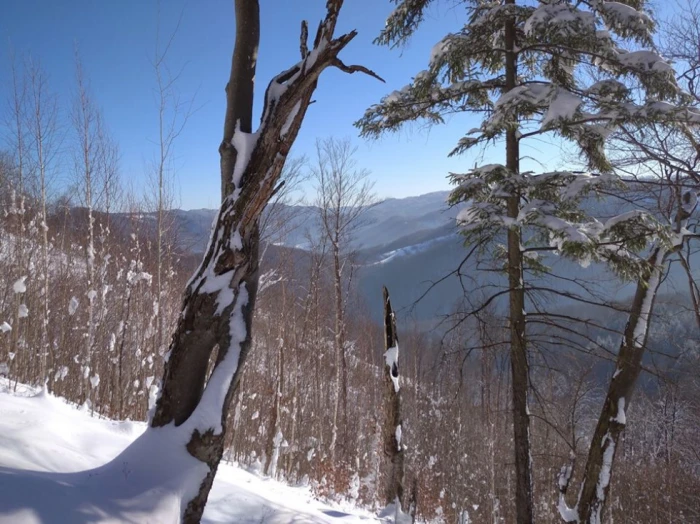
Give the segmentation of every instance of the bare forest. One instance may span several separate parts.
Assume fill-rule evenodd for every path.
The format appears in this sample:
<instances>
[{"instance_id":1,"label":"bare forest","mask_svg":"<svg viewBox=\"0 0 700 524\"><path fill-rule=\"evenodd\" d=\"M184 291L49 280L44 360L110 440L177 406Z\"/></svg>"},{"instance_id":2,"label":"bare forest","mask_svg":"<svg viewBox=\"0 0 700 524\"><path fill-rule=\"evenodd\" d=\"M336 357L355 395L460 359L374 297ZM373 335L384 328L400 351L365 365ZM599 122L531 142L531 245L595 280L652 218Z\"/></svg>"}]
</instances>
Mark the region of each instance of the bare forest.
<instances>
[{"instance_id":1,"label":"bare forest","mask_svg":"<svg viewBox=\"0 0 700 524\"><path fill-rule=\"evenodd\" d=\"M447 35L406 87L385 85L387 95L358 117L350 138L318 136L313 154L296 157L292 146L326 68L339 70L345 82L381 80L382 71L343 63L338 56L356 35L334 30L344 2L329 0L324 21L301 26L301 62L267 83L259 130L252 120L252 89L260 26L257 1L236 0L236 46L229 80L221 160L222 199L205 253L197 251L177 215L176 157L188 145L179 138L198 102L180 98L177 75L168 68L169 37L160 33L151 64L158 119L157 155L143 168L144 190L126 184L118 147L76 48L72 97L58 97L38 58L15 50L11 69L1 76L11 96L0 105L0 358L0 375L11 384L42 386L100 419L148 421L151 428L187 427L218 379L222 381L221 411L188 430L187 451L209 468L183 515L184 522L199 522L220 458L293 485L308 485L322 499L347 501L376 513L391 507L391 521L469 523L585 522L700 523L700 300L699 273L700 115L700 5L682 1L651 37L652 24L639 1L599 2L463 2L464 33ZM404 278L400 284L438 302L443 281L461 296L444 305L449 314L418 319L414 302L392 306L391 289L366 291L359 283L371 264L358 236L380 202L373 184L381 174L357 157L355 135L371 141L415 123L439 127L455 113L477 114L478 124L453 147L465 157L464 174L450 174L453 190L444 206L459 209L451 234L461 243L461 260L438 278ZM533 174L520 167L520 143L550 133L574 145L561 153L567 170ZM423 21L429 1L399 0L376 44L401 49ZM556 6L604 19L615 38L586 34L586 16L574 24ZM469 152L491 146L504 160L477 165ZM619 39L651 52L635 62L617 48ZM551 24L569 24L564 43ZM305 238L303 247L285 242L290 234Z\"/></svg>"}]
</instances>

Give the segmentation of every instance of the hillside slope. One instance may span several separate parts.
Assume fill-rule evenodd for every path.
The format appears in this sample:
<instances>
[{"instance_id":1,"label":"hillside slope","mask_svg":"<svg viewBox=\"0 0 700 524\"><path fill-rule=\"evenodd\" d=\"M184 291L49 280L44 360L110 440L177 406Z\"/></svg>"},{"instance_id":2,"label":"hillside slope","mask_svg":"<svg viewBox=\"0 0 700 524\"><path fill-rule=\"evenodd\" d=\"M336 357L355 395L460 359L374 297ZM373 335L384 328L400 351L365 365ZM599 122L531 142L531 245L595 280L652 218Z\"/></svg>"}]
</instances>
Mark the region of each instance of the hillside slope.
<instances>
[{"instance_id":1,"label":"hillside slope","mask_svg":"<svg viewBox=\"0 0 700 524\"><path fill-rule=\"evenodd\" d=\"M105 486L96 469L118 457L125 447L144 432L146 424L137 422L118 422L96 418L56 397L21 385L14 394L8 382L0 378L0 524L69 524L117 522L162 523L172 522L171 494L165 484L149 490L136 502L125 495L125 490L97 491L95 486ZM299 524L351 523L378 521L373 517L356 510L349 513L314 500L307 488L294 488L243 470L227 463L221 463L202 523L275 524L292 523ZM136 492L142 488L133 470L137 466L125 462L119 466L123 476L123 482Z\"/></svg>"}]
</instances>

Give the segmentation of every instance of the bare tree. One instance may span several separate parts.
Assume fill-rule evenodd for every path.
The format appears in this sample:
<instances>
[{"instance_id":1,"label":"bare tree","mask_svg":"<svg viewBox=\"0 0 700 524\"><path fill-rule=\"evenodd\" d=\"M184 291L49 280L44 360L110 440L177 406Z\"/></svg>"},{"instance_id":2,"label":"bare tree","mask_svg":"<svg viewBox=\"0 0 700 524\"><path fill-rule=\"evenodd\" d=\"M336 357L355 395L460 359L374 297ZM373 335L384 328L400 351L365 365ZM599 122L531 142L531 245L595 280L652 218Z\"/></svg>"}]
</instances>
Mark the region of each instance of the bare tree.
<instances>
[{"instance_id":1,"label":"bare tree","mask_svg":"<svg viewBox=\"0 0 700 524\"><path fill-rule=\"evenodd\" d=\"M49 324L50 306L49 302L50 274L49 245L47 204L48 200L49 184L56 153L56 133L58 122L58 109L56 97L49 91L48 80L45 72L37 61L29 60L27 64L28 84L28 128L32 143L33 159L39 182L39 226L41 237L41 259L40 272L42 284L41 342L39 348L39 371L38 376L43 383L48 379L48 362L51 343L49 339Z\"/></svg>"},{"instance_id":2,"label":"bare tree","mask_svg":"<svg viewBox=\"0 0 700 524\"><path fill-rule=\"evenodd\" d=\"M330 138L325 140L318 140L316 144L317 155L315 164L311 167L312 177L315 181L317 194L316 203L322 232L328 240L332 259L335 306L335 321L334 338L336 371L332 423L331 460L335 459L338 436L338 422L339 408L341 403L345 422L343 426L345 432L347 424L347 385L348 370L346 344L346 327L345 318L346 302L343 289L344 280L352 275L351 244L353 234L362 223L362 219L368 208L376 203L376 198L372 191L373 183L369 179L370 171L358 168L354 157L356 150L348 139L341 140Z\"/></svg>"},{"instance_id":3,"label":"bare tree","mask_svg":"<svg viewBox=\"0 0 700 524\"><path fill-rule=\"evenodd\" d=\"M156 254L155 281L157 300L153 315L155 323L155 352L162 355L166 347L164 319L166 315L164 296L167 291L171 266L172 252L174 248L172 236L175 232L171 211L175 204L175 194L173 186L173 159L176 143L193 112L194 97L183 101L176 86L184 69L172 71L168 63L168 56L178 32L183 15L181 12L174 30L164 39L161 34L160 2L158 2L158 17L155 48L152 63L156 81L155 92L158 120L158 136L156 142L156 152L150 176L153 197L150 206L156 212L156 230L155 234Z\"/></svg>"},{"instance_id":4,"label":"bare tree","mask_svg":"<svg viewBox=\"0 0 700 524\"><path fill-rule=\"evenodd\" d=\"M9 144L14 153L14 172L16 176L13 181L15 195L11 210L16 219L16 230L15 254L16 267L11 277L14 281L28 275L21 274L27 266L27 233L26 200L27 142L27 116L26 111L27 97L26 74L21 75L17 69L15 57L13 52L11 60L12 92L9 101L9 116L6 127L10 130ZM20 322L20 298L17 293L14 314L12 319L14 328L11 333L11 340L8 352L16 355L21 331ZM9 171L9 162L3 166Z\"/></svg>"},{"instance_id":5,"label":"bare tree","mask_svg":"<svg viewBox=\"0 0 700 524\"><path fill-rule=\"evenodd\" d=\"M84 400L92 401L92 386L96 381L90 377L91 370L96 378L92 366L92 358L95 336L95 309L97 296L96 285L96 261L94 208L96 188L100 185L99 166L97 158L100 153L98 141L98 125L101 117L92 100L77 48L75 53L76 69L76 88L71 115L75 138L74 159L76 175L81 200L87 211L85 252L87 311L85 346L82 356L82 381Z\"/></svg>"}]
</instances>

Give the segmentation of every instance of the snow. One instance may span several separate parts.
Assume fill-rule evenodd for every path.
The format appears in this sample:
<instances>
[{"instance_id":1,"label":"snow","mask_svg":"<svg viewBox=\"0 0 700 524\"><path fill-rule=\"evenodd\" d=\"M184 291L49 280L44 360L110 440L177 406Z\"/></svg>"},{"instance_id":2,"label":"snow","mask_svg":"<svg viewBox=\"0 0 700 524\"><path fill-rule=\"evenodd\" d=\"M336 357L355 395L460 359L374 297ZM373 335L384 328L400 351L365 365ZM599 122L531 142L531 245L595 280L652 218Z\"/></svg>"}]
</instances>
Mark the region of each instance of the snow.
<instances>
[{"instance_id":1,"label":"snow","mask_svg":"<svg viewBox=\"0 0 700 524\"><path fill-rule=\"evenodd\" d=\"M276 478L277 466L279 459L280 454L280 450L285 442L282 432L278 429L273 440L273 454L271 458L270 465L270 469L269 473L271 478Z\"/></svg>"},{"instance_id":2,"label":"snow","mask_svg":"<svg viewBox=\"0 0 700 524\"><path fill-rule=\"evenodd\" d=\"M26 286L25 281L27 277L25 276L24 276L19 279L13 284L13 289L14 293L18 294L25 293L26 291Z\"/></svg>"},{"instance_id":3,"label":"snow","mask_svg":"<svg viewBox=\"0 0 700 524\"><path fill-rule=\"evenodd\" d=\"M68 307L68 312L70 316L74 315L77 310L79 303L78 299L74 296L70 299Z\"/></svg>"},{"instance_id":4,"label":"snow","mask_svg":"<svg viewBox=\"0 0 700 524\"><path fill-rule=\"evenodd\" d=\"M232 180L236 188L240 188L241 178L249 163L252 154L258 139L258 133L246 133L240 130L240 121L237 121L236 128L231 143L236 151L236 158Z\"/></svg>"},{"instance_id":5,"label":"snow","mask_svg":"<svg viewBox=\"0 0 700 524\"><path fill-rule=\"evenodd\" d=\"M400 501L397 498L395 502L388 505L385 509L380 512L379 516L382 522L388 521L397 524L412 524L412 519L410 515L403 512Z\"/></svg>"},{"instance_id":6,"label":"snow","mask_svg":"<svg viewBox=\"0 0 700 524\"><path fill-rule=\"evenodd\" d=\"M579 517L578 512L575 508L571 508L567 506L563 496L560 495L558 506L558 510L564 522L579 522Z\"/></svg>"},{"instance_id":7,"label":"snow","mask_svg":"<svg viewBox=\"0 0 700 524\"><path fill-rule=\"evenodd\" d=\"M450 51L450 40L453 35L448 35L448 36L436 43L432 48L430 54L429 63L432 65L436 65L440 63L444 60L444 56Z\"/></svg>"},{"instance_id":8,"label":"snow","mask_svg":"<svg viewBox=\"0 0 700 524\"><path fill-rule=\"evenodd\" d=\"M645 341L648 329L649 321L654 300L661 282L661 274L664 268L663 261L665 257L665 251L659 248L655 261L656 265L648 281L638 320L633 331L633 344L637 347L641 348Z\"/></svg>"},{"instance_id":9,"label":"snow","mask_svg":"<svg viewBox=\"0 0 700 524\"><path fill-rule=\"evenodd\" d=\"M61 381L65 379L68 375L69 370L67 366L61 366L56 372L54 377L54 381Z\"/></svg>"},{"instance_id":10,"label":"snow","mask_svg":"<svg viewBox=\"0 0 700 524\"><path fill-rule=\"evenodd\" d=\"M399 387L398 366L399 350L398 345L391 347L384 353L385 361L386 365L389 369L390 376L392 381L395 392L399 392L400 386ZM396 373L393 372L396 370Z\"/></svg>"},{"instance_id":11,"label":"snow","mask_svg":"<svg viewBox=\"0 0 700 524\"><path fill-rule=\"evenodd\" d=\"M620 424L625 425L626 423L625 402L625 398L623 397L618 400L617 407L617 415L610 420L612 420Z\"/></svg>"},{"instance_id":12,"label":"snow","mask_svg":"<svg viewBox=\"0 0 700 524\"><path fill-rule=\"evenodd\" d=\"M201 433L213 428L216 435L222 432L221 420L224 402L234 375L238 367L241 345L245 339L247 332L242 310L248 303L248 292L244 282L239 285L234 309L231 313L229 326L230 332L230 342L228 350L224 358L215 368L209 380L198 405L193 414L183 426L195 425L192 429L199 429Z\"/></svg>"},{"instance_id":13,"label":"snow","mask_svg":"<svg viewBox=\"0 0 700 524\"><path fill-rule=\"evenodd\" d=\"M657 54L651 51L643 50L619 53L618 59L623 65L640 71L651 71L673 73L673 67Z\"/></svg>"},{"instance_id":14,"label":"snow","mask_svg":"<svg viewBox=\"0 0 700 524\"><path fill-rule=\"evenodd\" d=\"M2 322L4 323L0 324L0 331L4 333L11 331L12 328L11 325L6 322Z\"/></svg>"},{"instance_id":15,"label":"snow","mask_svg":"<svg viewBox=\"0 0 700 524\"><path fill-rule=\"evenodd\" d=\"M284 138L288 132L301 107L301 100L299 100L294 106L291 111L286 120L280 132L280 138Z\"/></svg>"},{"instance_id":16,"label":"snow","mask_svg":"<svg viewBox=\"0 0 700 524\"><path fill-rule=\"evenodd\" d=\"M402 427L401 425L397 425L395 429L395 436L397 444L397 449L399 452L403 450L402 441Z\"/></svg>"},{"instance_id":17,"label":"snow","mask_svg":"<svg viewBox=\"0 0 700 524\"><path fill-rule=\"evenodd\" d=\"M417 254L425 251L429 249L437 243L454 238L454 234L450 234L430 239L426 241L396 249L382 254L380 259L376 262L375 262L370 265L379 265L384 264L396 258Z\"/></svg>"},{"instance_id":18,"label":"snow","mask_svg":"<svg viewBox=\"0 0 700 524\"><path fill-rule=\"evenodd\" d=\"M643 210L633 210L610 218L605 222L604 227L605 230L609 230L619 224L628 221L637 219L642 218L646 216Z\"/></svg>"},{"instance_id":19,"label":"snow","mask_svg":"<svg viewBox=\"0 0 700 524\"><path fill-rule=\"evenodd\" d=\"M572 454L570 463L562 467L558 475L558 481L559 495L557 508L562 519L566 522L579 522L579 516L577 507L571 508L566 504L565 495L565 491L569 484L573 473L573 467L575 456Z\"/></svg>"},{"instance_id":20,"label":"snow","mask_svg":"<svg viewBox=\"0 0 700 524\"><path fill-rule=\"evenodd\" d=\"M556 3L544 3L539 6L526 21L522 31L528 36L532 36L539 32L552 31L556 28L561 35L570 35L573 33L583 34L595 32L595 17L592 13L580 10L564 2L558 2Z\"/></svg>"},{"instance_id":21,"label":"snow","mask_svg":"<svg viewBox=\"0 0 700 524\"><path fill-rule=\"evenodd\" d=\"M603 453L603 463L600 471L596 488L596 497L597 501L594 505L589 523L591 524L601 524L601 513L605 500L605 491L609 484L611 476L611 472L616 446L616 442L607 434L603 437L602 445L605 449Z\"/></svg>"},{"instance_id":22,"label":"snow","mask_svg":"<svg viewBox=\"0 0 700 524\"><path fill-rule=\"evenodd\" d=\"M697 205L698 199L698 192L690 190L687 190L683 192L681 199L682 204L681 205L682 210L687 214L691 214L694 210Z\"/></svg>"},{"instance_id":23,"label":"snow","mask_svg":"<svg viewBox=\"0 0 700 524\"><path fill-rule=\"evenodd\" d=\"M36 524L44 522L72 524L77 522L106 523L151 523L178 522L182 492L176 487L183 482L183 472L199 463L181 450L182 443L169 428L145 431L146 425L140 422L120 422L96 418L45 392L19 385L17 393L10 393L9 381L0 381L0 524ZM222 463L219 467L202 522L206 524L256 524L262 522L273 524L291 523L306 524L378 522L377 518L356 509L349 513L314 500L308 488L292 487L256 475L227 463ZM133 449L126 448L132 442L139 444Z\"/></svg>"},{"instance_id":24,"label":"snow","mask_svg":"<svg viewBox=\"0 0 700 524\"><path fill-rule=\"evenodd\" d=\"M646 13L641 12L630 6L617 2L604 2L599 3L599 9L604 16L606 24L611 27L626 28L633 28L639 31L647 31L653 28L653 23Z\"/></svg>"},{"instance_id":25,"label":"snow","mask_svg":"<svg viewBox=\"0 0 700 524\"><path fill-rule=\"evenodd\" d=\"M582 99L565 89L557 88L553 97L550 102L549 107L541 123L541 127L545 128L550 124L562 120L569 121L573 119L579 107L582 103Z\"/></svg>"},{"instance_id":26,"label":"snow","mask_svg":"<svg viewBox=\"0 0 700 524\"><path fill-rule=\"evenodd\" d=\"M19 308L18 309L18 314L19 318L24 318L28 317L29 313L28 307L24 304L20 304Z\"/></svg>"}]
</instances>

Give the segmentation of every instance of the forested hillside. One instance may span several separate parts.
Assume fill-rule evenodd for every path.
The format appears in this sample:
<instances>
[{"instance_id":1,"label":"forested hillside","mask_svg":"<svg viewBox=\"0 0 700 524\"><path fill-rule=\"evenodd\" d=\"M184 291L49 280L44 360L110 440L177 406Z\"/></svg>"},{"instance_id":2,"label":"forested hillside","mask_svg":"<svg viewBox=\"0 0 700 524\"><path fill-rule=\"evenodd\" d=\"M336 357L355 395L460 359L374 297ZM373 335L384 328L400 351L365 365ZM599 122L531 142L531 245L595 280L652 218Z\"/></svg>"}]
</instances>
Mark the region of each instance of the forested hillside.
<instances>
[{"instance_id":1,"label":"forested hillside","mask_svg":"<svg viewBox=\"0 0 700 524\"><path fill-rule=\"evenodd\" d=\"M363 137L375 139L416 123L441 127L454 113L478 117L477 128L461 130L453 153L498 158L450 175L454 191L379 201L371 165L362 165L353 139L319 138L310 157L292 157L292 146L325 68L379 75L363 66L347 66L337 56L356 34L334 32L343 1L330 0L314 41L303 24L300 62L272 79L265 94L260 127L252 125L252 94L260 26L255 0L236 0L237 50L227 91L227 113L221 152L222 207L218 210L177 210L173 166L188 117L162 53L153 62L160 130L147 191L135 191L122 178L118 143L114 141L77 52L73 96L64 100L55 95L41 67L31 60L12 62L10 95L0 129L8 141L0 155L0 376L9 389L45 388L97 417L148 422L148 428L123 453L153 453L148 466L167 460L168 445L181 453L185 481L168 492L185 522L199 522L222 457L284 482L308 485L318 497L354 504L394 522L506 523L553 522L699 522L700 518L700 274L699 246L700 66L697 3L677 8L680 18L663 25L659 43L645 2L459 1L462 30L444 36L406 87L394 86L355 123ZM404 47L427 17L429 0L399 0L376 44ZM564 170L528 170L519 144L551 137L561 142Z\"/></svg>"}]
</instances>

